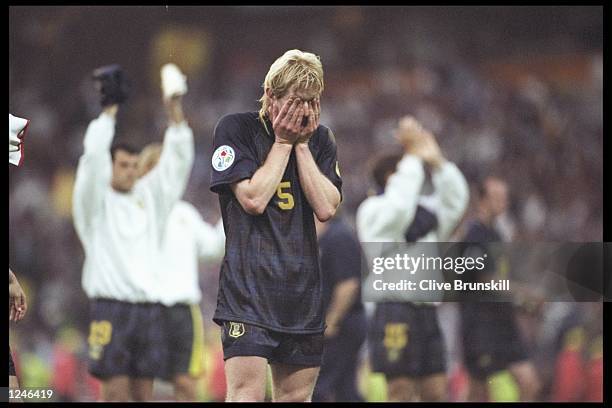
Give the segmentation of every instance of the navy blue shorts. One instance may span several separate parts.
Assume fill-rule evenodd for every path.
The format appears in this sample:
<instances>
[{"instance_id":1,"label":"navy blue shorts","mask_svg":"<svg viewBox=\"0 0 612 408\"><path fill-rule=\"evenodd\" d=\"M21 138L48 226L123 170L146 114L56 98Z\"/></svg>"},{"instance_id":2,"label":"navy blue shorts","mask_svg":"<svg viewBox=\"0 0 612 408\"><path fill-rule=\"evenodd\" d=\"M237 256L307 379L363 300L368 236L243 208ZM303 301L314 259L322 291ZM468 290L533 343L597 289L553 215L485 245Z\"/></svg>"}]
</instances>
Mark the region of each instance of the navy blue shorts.
<instances>
[{"instance_id":1,"label":"navy blue shorts","mask_svg":"<svg viewBox=\"0 0 612 408\"><path fill-rule=\"evenodd\" d=\"M203 374L204 366L204 342L203 321L199 305L190 305L181 304L170 307L163 307L164 317L163 321L166 340L166 345L168 352L167 357L166 370L160 377L167 381L171 381L178 375L188 375L195 378L199 377Z\"/></svg>"},{"instance_id":2,"label":"navy blue shorts","mask_svg":"<svg viewBox=\"0 0 612 408\"><path fill-rule=\"evenodd\" d=\"M417 378L446 372L446 351L443 336L439 326L436 308L428 305L418 305L404 302L380 303L376 305L376 311L370 329L370 335L369 339L372 371L384 373L387 378L402 377L410 377Z\"/></svg>"},{"instance_id":3,"label":"navy blue shorts","mask_svg":"<svg viewBox=\"0 0 612 408\"><path fill-rule=\"evenodd\" d=\"M270 364L278 363L283 364L309 366L321 366L324 344L324 337L322 333L316 334L291 334L278 332L257 326L239 322L223 321L222 336L222 342L224 354L224 360L239 356L259 356L267 359Z\"/></svg>"},{"instance_id":4,"label":"navy blue shorts","mask_svg":"<svg viewBox=\"0 0 612 408\"><path fill-rule=\"evenodd\" d=\"M482 381L494 373L505 369L513 363L528 360L528 351L515 320L515 311L511 303L505 302L467 302L461 304L461 329L464 363L469 374L476 379Z\"/></svg>"},{"instance_id":5,"label":"navy blue shorts","mask_svg":"<svg viewBox=\"0 0 612 408\"><path fill-rule=\"evenodd\" d=\"M167 352L163 321L163 305L154 303L133 303L104 299L93 299L91 303L88 343L89 347L89 370L92 375L100 379L122 375L126 375L133 378L148 378L161 377L166 370Z\"/></svg>"}]
</instances>

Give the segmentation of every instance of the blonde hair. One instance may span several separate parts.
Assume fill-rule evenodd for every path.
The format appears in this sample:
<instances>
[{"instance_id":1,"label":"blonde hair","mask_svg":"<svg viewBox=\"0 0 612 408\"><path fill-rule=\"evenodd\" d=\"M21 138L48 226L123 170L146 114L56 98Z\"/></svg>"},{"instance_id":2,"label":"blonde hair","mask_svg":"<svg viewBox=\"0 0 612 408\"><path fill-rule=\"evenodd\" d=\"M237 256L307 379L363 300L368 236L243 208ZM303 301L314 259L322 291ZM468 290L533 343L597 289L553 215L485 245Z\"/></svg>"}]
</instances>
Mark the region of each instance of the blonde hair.
<instances>
[{"instance_id":1,"label":"blonde hair","mask_svg":"<svg viewBox=\"0 0 612 408\"><path fill-rule=\"evenodd\" d=\"M259 101L262 105L258 115L265 127L264 118L269 108L270 104L269 99L265 91L269 88L274 96L281 98L295 85L297 89L315 92L318 96L322 93L324 88L323 71L322 64L319 57L312 53L307 52L303 52L297 49L288 50L272 64L266 76L263 84L264 92Z\"/></svg>"},{"instance_id":2,"label":"blonde hair","mask_svg":"<svg viewBox=\"0 0 612 408\"><path fill-rule=\"evenodd\" d=\"M139 155L138 166L138 171L139 177L143 177L145 175L156 166L158 162L161 155L162 149L162 143L151 143L144 148Z\"/></svg>"}]
</instances>

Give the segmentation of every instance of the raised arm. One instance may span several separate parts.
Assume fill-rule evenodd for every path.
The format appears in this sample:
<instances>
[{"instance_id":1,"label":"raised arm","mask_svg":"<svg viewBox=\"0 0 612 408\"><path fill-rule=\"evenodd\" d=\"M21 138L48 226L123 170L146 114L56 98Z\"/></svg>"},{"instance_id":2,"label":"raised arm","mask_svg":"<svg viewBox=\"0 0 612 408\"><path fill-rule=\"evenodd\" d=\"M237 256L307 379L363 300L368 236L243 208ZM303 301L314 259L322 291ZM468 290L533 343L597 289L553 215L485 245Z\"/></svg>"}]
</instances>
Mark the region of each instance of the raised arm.
<instances>
[{"instance_id":1,"label":"raised arm","mask_svg":"<svg viewBox=\"0 0 612 408\"><path fill-rule=\"evenodd\" d=\"M155 168L140 180L141 187L149 190L155 198L162 217L167 217L173 207L183 194L186 188L193 164L194 156L194 139L192 130L188 125L183 114L181 97L177 96L165 101L170 123L165 133L162 151L159 162Z\"/></svg>"},{"instance_id":2,"label":"raised arm","mask_svg":"<svg viewBox=\"0 0 612 408\"><path fill-rule=\"evenodd\" d=\"M357 224L359 237L362 242L403 242L405 232L412 221L418 204L418 199L424 180L424 171L421 159L411 154L405 154L398 164L397 169L388 179L383 195L368 198L359 208L357 214Z\"/></svg>"},{"instance_id":3,"label":"raised arm","mask_svg":"<svg viewBox=\"0 0 612 408\"><path fill-rule=\"evenodd\" d=\"M441 241L447 240L450 236L466 211L469 201L469 188L464 176L454 163L447 161L439 166L433 173L432 179L436 195L438 196L439 208L437 213L438 219L438 239Z\"/></svg>"},{"instance_id":4,"label":"raised arm","mask_svg":"<svg viewBox=\"0 0 612 408\"><path fill-rule=\"evenodd\" d=\"M114 135L117 109L118 105L112 105L104 109L100 116L89 124L84 139L84 152L79 161L76 173L76 177L73 195L73 215L75 228L83 241L86 237L96 216L100 213L103 206L104 196L110 185L112 174L112 162L110 149Z\"/></svg>"}]
</instances>

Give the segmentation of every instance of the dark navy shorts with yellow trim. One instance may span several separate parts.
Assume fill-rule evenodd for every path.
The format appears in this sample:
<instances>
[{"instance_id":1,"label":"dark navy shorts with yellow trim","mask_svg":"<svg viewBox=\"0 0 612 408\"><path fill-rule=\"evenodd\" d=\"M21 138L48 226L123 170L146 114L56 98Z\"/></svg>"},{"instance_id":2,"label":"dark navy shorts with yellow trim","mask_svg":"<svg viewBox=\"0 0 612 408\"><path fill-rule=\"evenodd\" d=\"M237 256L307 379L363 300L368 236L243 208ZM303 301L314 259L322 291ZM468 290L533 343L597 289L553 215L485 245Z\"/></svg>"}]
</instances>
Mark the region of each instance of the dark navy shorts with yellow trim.
<instances>
[{"instance_id":1,"label":"dark navy shorts with yellow trim","mask_svg":"<svg viewBox=\"0 0 612 408\"><path fill-rule=\"evenodd\" d=\"M222 336L222 342L224 354L224 360L239 356L259 356L267 359L270 364L278 363L283 364L309 366L321 366L324 343L324 337L323 333L311 334L292 334L279 332L253 325L239 322L223 321Z\"/></svg>"},{"instance_id":2,"label":"dark navy shorts with yellow trim","mask_svg":"<svg viewBox=\"0 0 612 408\"><path fill-rule=\"evenodd\" d=\"M172 380L178 375L188 375L195 378L199 377L203 374L204 364L204 344L203 321L201 311L199 305L178 304L170 307L164 307L164 317L163 322L168 351L166 369L161 378L168 381Z\"/></svg>"},{"instance_id":3,"label":"dark navy shorts with yellow trim","mask_svg":"<svg viewBox=\"0 0 612 408\"><path fill-rule=\"evenodd\" d=\"M90 323L88 339L89 370L92 375L103 380L114 376L125 375L134 378L150 378L159 377L166 371L167 351L164 329L161 323L163 318L163 305L156 303L131 303L107 299L93 299L90 303Z\"/></svg>"}]
</instances>

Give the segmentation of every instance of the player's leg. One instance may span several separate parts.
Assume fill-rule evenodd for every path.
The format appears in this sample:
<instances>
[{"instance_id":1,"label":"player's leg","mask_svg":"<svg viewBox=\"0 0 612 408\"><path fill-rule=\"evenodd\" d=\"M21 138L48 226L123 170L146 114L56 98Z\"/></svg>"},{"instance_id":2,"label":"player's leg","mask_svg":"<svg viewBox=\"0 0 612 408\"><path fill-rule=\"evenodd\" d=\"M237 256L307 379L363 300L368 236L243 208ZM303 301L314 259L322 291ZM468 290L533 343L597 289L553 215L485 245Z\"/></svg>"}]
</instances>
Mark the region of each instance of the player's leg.
<instances>
[{"instance_id":1,"label":"player's leg","mask_svg":"<svg viewBox=\"0 0 612 408\"><path fill-rule=\"evenodd\" d=\"M107 402L121 402L130 401L131 396L130 387L130 381L128 375L122 375L110 377L101 381L101 400Z\"/></svg>"},{"instance_id":2,"label":"player's leg","mask_svg":"<svg viewBox=\"0 0 612 408\"><path fill-rule=\"evenodd\" d=\"M430 402L438 402L447 400L447 377L446 373L438 373L422 378L419 382L419 392L421 401Z\"/></svg>"},{"instance_id":3,"label":"player's leg","mask_svg":"<svg viewBox=\"0 0 612 408\"><path fill-rule=\"evenodd\" d=\"M488 402L488 390L486 381L469 376L468 385L468 401L473 402Z\"/></svg>"},{"instance_id":4,"label":"player's leg","mask_svg":"<svg viewBox=\"0 0 612 408\"><path fill-rule=\"evenodd\" d=\"M494 343L498 342L497 326L494 325L496 304L492 306L491 302L460 303L462 348L463 362L468 375L468 402L486 402L489 398L486 379L497 370L495 359L495 352L499 347Z\"/></svg>"},{"instance_id":5,"label":"player's leg","mask_svg":"<svg viewBox=\"0 0 612 408\"><path fill-rule=\"evenodd\" d=\"M151 401L153 396L153 388L154 378L130 378L130 384L131 396L134 401L142 402L147 401Z\"/></svg>"},{"instance_id":6,"label":"player's leg","mask_svg":"<svg viewBox=\"0 0 612 408\"><path fill-rule=\"evenodd\" d=\"M539 377L533 364L528 360L518 362L512 363L508 368L510 372L514 377L519 387L522 401L536 401L541 387Z\"/></svg>"},{"instance_id":7,"label":"player's leg","mask_svg":"<svg viewBox=\"0 0 612 408\"><path fill-rule=\"evenodd\" d=\"M136 321L132 340L129 344L130 360L130 384L133 401L151 401L153 397L153 385L155 377L161 377L167 370L166 366L168 357L167 345L163 323L164 313L164 306L160 304L145 303L134 305Z\"/></svg>"},{"instance_id":8,"label":"player's leg","mask_svg":"<svg viewBox=\"0 0 612 408\"><path fill-rule=\"evenodd\" d=\"M227 391L226 402L262 402L265 398L265 391L267 375L267 359L259 356L239 356L230 358L225 361L225 368Z\"/></svg>"},{"instance_id":9,"label":"player's leg","mask_svg":"<svg viewBox=\"0 0 612 408\"><path fill-rule=\"evenodd\" d=\"M351 318L351 321L344 325L339 335L343 339L340 343L344 345L344 352L339 351L339 354L346 354L340 369L343 374L341 375L336 393L336 401L345 402L363 402L363 398L357 388L357 373L360 362L360 353L362 346L366 339L366 335L367 325L365 319L365 315L360 315Z\"/></svg>"},{"instance_id":10,"label":"player's leg","mask_svg":"<svg viewBox=\"0 0 612 408\"><path fill-rule=\"evenodd\" d=\"M324 333L313 334L288 335L288 334L272 332L271 336L279 342L279 346L275 350L270 362L272 372L273 394L273 400L280 402L310 402L321 366L324 348Z\"/></svg>"},{"instance_id":11,"label":"player's leg","mask_svg":"<svg viewBox=\"0 0 612 408\"><path fill-rule=\"evenodd\" d=\"M174 396L177 401L196 401L196 390L199 378L200 377L194 377L188 374L179 374L174 377L173 383L174 385Z\"/></svg>"},{"instance_id":12,"label":"player's leg","mask_svg":"<svg viewBox=\"0 0 612 408\"><path fill-rule=\"evenodd\" d=\"M129 378L131 361L130 354L130 343L135 331L136 312L132 304L110 300L103 300L99 299L90 301L91 314L88 338L88 366L90 374L101 381L101 401L130 401L131 395Z\"/></svg>"},{"instance_id":13,"label":"player's leg","mask_svg":"<svg viewBox=\"0 0 612 408\"><path fill-rule=\"evenodd\" d=\"M12 389L19 389L19 383L18 378L14 375L9 375L9 388Z\"/></svg>"},{"instance_id":14,"label":"player's leg","mask_svg":"<svg viewBox=\"0 0 612 408\"><path fill-rule=\"evenodd\" d=\"M168 366L170 370L167 377L174 384L174 396L176 401L195 401L198 381L202 376L204 368L204 340L203 321L199 305L178 305L171 307L164 307L166 325L165 334L168 340Z\"/></svg>"},{"instance_id":15,"label":"player's leg","mask_svg":"<svg viewBox=\"0 0 612 408\"><path fill-rule=\"evenodd\" d=\"M272 357L274 349L278 348L279 342L270 330L241 322L223 321L221 335L225 364L225 370L227 389L226 401L236 402L241 401L250 402L264 401L267 376L267 370L268 360Z\"/></svg>"},{"instance_id":16,"label":"player's leg","mask_svg":"<svg viewBox=\"0 0 612 408\"><path fill-rule=\"evenodd\" d=\"M420 360L421 359L419 378L419 390L420 400L425 402L436 401L446 401L448 396L447 389L447 379L446 366L447 352L442 331L440 327L437 308L426 305L416 306L418 319L412 321L412 326L424 335L417 338L421 344Z\"/></svg>"},{"instance_id":17,"label":"player's leg","mask_svg":"<svg viewBox=\"0 0 612 408\"><path fill-rule=\"evenodd\" d=\"M406 402L415 401L417 396L417 384L416 379L404 376L386 376L387 386L387 398L389 402Z\"/></svg>"},{"instance_id":18,"label":"player's leg","mask_svg":"<svg viewBox=\"0 0 612 408\"><path fill-rule=\"evenodd\" d=\"M326 340L323 359L322 363L313 394L312 400L315 402L323 402L342 401L337 398L338 386L345 373L343 361L347 358L346 353L343 353L342 344L337 337Z\"/></svg>"},{"instance_id":19,"label":"player's leg","mask_svg":"<svg viewBox=\"0 0 612 408\"><path fill-rule=\"evenodd\" d=\"M273 384L273 402L310 402L319 371L320 367L317 366L311 367L278 363L271 364Z\"/></svg>"},{"instance_id":20,"label":"player's leg","mask_svg":"<svg viewBox=\"0 0 612 408\"><path fill-rule=\"evenodd\" d=\"M10 345L9 348L9 388L12 389L19 389L19 384L18 379L16 375L16 372L15 367L10 348Z\"/></svg>"},{"instance_id":21,"label":"player's leg","mask_svg":"<svg viewBox=\"0 0 612 408\"><path fill-rule=\"evenodd\" d=\"M9 389L13 390L17 390L19 389L19 385L18 380L16 376L9 376ZM19 398L11 398L9 402L13 403L18 402L23 402L23 401L20 396Z\"/></svg>"},{"instance_id":22,"label":"player's leg","mask_svg":"<svg viewBox=\"0 0 612 408\"><path fill-rule=\"evenodd\" d=\"M372 322L369 341L371 347L370 360L373 372L380 372L384 374L387 382L387 396L389 401L413 401L416 397L416 384L415 379L419 376L424 343L420 339L422 334L414 324L418 324L419 318L415 316L416 310L410 303L378 303Z\"/></svg>"}]
</instances>

